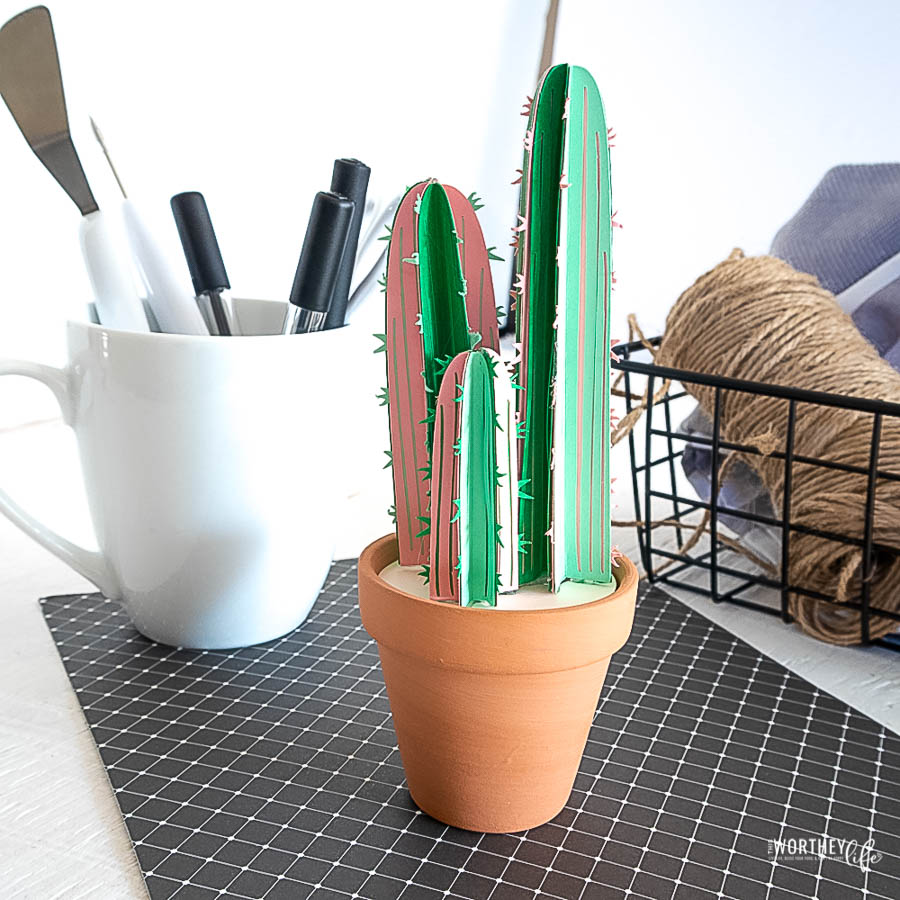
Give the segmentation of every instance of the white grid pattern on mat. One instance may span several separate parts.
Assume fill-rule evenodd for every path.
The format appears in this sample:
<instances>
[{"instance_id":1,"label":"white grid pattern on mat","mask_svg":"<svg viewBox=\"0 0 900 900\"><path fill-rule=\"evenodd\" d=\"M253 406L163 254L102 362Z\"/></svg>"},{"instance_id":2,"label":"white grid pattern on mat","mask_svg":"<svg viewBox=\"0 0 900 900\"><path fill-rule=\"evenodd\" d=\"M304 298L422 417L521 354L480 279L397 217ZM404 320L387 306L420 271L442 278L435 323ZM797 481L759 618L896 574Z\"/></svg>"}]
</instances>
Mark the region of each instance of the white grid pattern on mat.
<instances>
[{"instance_id":1,"label":"white grid pattern on mat","mask_svg":"<svg viewBox=\"0 0 900 900\"><path fill-rule=\"evenodd\" d=\"M337 562L307 622L293 633L266 645L229 652L180 651L151 643L134 632L120 606L95 595L46 598L43 611L100 750L152 898L319 898L505 900L605 898L786 900L900 897L900 738L830 697L659 591L643 590L630 642L613 659L570 802L552 823L519 835L482 835L444 827L415 809L406 790L375 647L359 624L354 563ZM882 858L867 872L836 859L773 862L767 854L770 839L821 836L864 842L871 836Z\"/></svg>"}]
</instances>

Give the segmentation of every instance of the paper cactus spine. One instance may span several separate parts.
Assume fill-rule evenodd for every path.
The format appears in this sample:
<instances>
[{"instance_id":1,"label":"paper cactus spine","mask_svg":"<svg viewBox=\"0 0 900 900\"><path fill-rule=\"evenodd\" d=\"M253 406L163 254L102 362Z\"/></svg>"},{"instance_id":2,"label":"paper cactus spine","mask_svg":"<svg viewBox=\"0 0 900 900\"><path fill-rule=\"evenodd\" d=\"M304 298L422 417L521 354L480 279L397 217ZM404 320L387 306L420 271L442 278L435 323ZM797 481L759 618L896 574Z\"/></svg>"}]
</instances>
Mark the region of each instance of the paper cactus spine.
<instances>
[{"instance_id":1,"label":"paper cactus spine","mask_svg":"<svg viewBox=\"0 0 900 900\"><path fill-rule=\"evenodd\" d=\"M385 342L394 501L400 565L428 564L429 495L431 439L436 401L444 369L453 357L471 347L465 304L465 289L452 210L444 188L433 180L415 184L404 197L396 213L390 240L386 281L386 319Z\"/></svg>"},{"instance_id":2,"label":"paper cactus spine","mask_svg":"<svg viewBox=\"0 0 900 900\"><path fill-rule=\"evenodd\" d=\"M564 579L607 584L610 580L609 487L609 298L611 286L611 207L607 132L602 101L591 75L583 68L561 65L548 70L537 91L529 113L517 234L517 336L520 346L518 415L524 432L520 466L534 500L522 502L520 527L526 542L519 577L524 582L548 578L555 590Z\"/></svg>"},{"instance_id":3,"label":"paper cactus spine","mask_svg":"<svg viewBox=\"0 0 900 900\"><path fill-rule=\"evenodd\" d=\"M497 593L516 590L518 537L517 520L518 484L516 466L514 404L509 376L497 353L483 349L458 355L448 367L437 403L434 438L434 463L432 495L430 592L433 599L456 602L464 606L496 606Z\"/></svg>"}]
</instances>

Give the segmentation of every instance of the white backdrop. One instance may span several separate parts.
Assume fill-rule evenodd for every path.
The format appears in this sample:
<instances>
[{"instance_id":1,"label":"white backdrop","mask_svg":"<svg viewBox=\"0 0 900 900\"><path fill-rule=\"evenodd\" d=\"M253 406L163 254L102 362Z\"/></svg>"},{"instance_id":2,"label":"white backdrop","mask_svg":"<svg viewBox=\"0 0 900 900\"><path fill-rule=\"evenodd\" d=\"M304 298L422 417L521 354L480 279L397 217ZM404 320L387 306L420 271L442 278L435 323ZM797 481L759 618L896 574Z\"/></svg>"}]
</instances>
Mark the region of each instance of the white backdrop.
<instances>
[{"instance_id":1,"label":"white backdrop","mask_svg":"<svg viewBox=\"0 0 900 900\"><path fill-rule=\"evenodd\" d=\"M614 202L624 229L616 234L615 265L618 280L615 309L619 323L633 310L650 332L661 332L667 310L680 292L737 246L749 253L766 252L778 227L795 212L823 174L837 163L895 161L900 153L900 118L894 112L900 69L896 38L900 30L900 4L891 0L751 0L627 0L562 0L563 16L556 57L590 66L604 96L609 120L619 134L612 160Z\"/></svg>"}]
</instances>

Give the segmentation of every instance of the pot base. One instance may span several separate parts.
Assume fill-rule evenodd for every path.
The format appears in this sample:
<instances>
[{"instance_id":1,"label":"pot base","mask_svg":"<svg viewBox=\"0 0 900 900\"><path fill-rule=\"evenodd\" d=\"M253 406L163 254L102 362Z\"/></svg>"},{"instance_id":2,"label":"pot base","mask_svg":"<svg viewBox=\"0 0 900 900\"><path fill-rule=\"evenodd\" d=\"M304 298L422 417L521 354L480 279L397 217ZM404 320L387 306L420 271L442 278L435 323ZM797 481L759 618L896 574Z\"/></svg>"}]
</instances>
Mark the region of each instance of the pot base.
<instances>
[{"instance_id":1,"label":"pot base","mask_svg":"<svg viewBox=\"0 0 900 900\"><path fill-rule=\"evenodd\" d=\"M390 536L374 543L359 557L360 608L365 629L376 640L401 757L411 797L421 810L441 822L467 830L494 833L517 832L543 824L558 815L571 793L611 656L629 638L639 577L633 564L624 559L617 572L617 588L609 597L575 606L527 610L466 608L419 598L385 582L378 573L397 558L396 540Z\"/></svg>"},{"instance_id":2,"label":"pot base","mask_svg":"<svg viewBox=\"0 0 900 900\"><path fill-rule=\"evenodd\" d=\"M453 821L448 821L452 816L442 815L440 810L431 811L425 804L419 802L410 790L410 797L412 801L422 812L441 823L455 828L479 833L498 834L507 833L511 834L524 832L550 822L560 814L568 801L568 794L562 803L553 809L536 812L532 817L515 820L506 817L501 813L480 818L467 815Z\"/></svg>"}]
</instances>

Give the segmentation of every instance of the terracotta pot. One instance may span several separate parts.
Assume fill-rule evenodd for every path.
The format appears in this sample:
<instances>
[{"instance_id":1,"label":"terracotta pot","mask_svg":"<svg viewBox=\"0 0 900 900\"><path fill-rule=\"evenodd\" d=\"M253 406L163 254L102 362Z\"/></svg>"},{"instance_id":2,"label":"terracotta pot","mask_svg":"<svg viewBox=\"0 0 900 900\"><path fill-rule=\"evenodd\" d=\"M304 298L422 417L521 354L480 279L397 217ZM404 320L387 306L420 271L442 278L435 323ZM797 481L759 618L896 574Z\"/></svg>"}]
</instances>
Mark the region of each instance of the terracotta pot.
<instances>
[{"instance_id":1,"label":"terracotta pot","mask_svg":"<svg viewBox=\"0 0 900 900\"><path fill-rule=\"evenodd\" d=\"M611 596L582 605L543 610L508 610L465 608L415 597L384 582L378 574L398 556L395 536L384 537L367 547L359 559L359 599L363 625L377 644L410 795L419 808L441 822L460 828L485 832L516 832L543 824L561 812L571 792L611 656L629 639L639 576L635 567L627 558L614 570L619 587Z\"/></svg>"}]
</instances>

